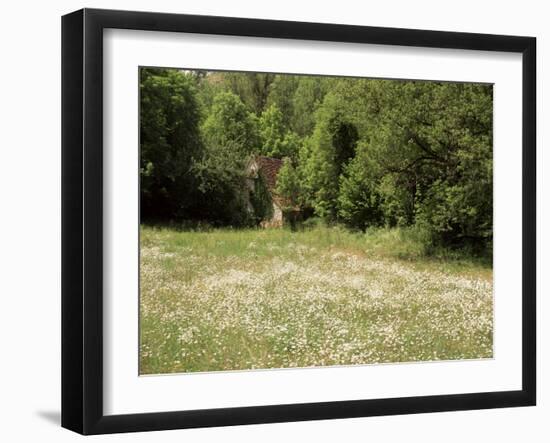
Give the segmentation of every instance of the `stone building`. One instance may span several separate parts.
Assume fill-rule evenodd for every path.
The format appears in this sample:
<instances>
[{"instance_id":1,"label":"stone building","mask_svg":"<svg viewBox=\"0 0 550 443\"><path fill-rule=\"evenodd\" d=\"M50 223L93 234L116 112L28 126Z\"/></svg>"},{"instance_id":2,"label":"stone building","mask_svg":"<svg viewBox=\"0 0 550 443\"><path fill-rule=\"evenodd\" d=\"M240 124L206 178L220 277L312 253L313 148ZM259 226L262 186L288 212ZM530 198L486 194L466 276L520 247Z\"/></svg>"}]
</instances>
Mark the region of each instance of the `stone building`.
<instances>
[{"instance_id":1,"label":"stone building","mask_svg":"<svg viewBox=\"0 0 550 443\"><path fill-rule=\"evenodd\" d=\"M261 174L271 196L273 206L272 217L268 220L263 220L260 226L267 227L281 227L284 222L283 199L277 195L276 190L278 174L283 164L283 160L279 159L262 156L256 156L248 163L247 170L248 184L250 191L254 191L256 182Z\"/></svg>"}]
</instances>

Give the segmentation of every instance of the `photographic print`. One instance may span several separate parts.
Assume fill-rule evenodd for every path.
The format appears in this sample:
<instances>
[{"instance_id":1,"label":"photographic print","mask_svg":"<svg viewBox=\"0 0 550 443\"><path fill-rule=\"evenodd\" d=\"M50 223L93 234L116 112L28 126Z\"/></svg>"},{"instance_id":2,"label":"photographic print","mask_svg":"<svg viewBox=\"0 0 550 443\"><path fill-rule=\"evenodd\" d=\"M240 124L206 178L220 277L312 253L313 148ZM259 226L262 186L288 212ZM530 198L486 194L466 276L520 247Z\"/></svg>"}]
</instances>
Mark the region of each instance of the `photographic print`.
<instances>
[{"instance_id":1,"label":"photographic print","mask_svg":"<svg viewBox=\"0 0 550 443\"><path fill-rule=\"evenodd\" d=\"M139 70L140 142L140 331L139 367L141 375L482 359L493 358L493 88L491 84L300 75L277 73L229 72L142 66Z\"/></svg>"},{"instance_id":2,"label":"photographic print","mask_svg":"<svg viewBox=\"0 0 550 443\"><path fill-rule=\"evenodd\" d=\"M62 16L62 310L62 426L83 435L531 406L536 405L536 39L532 37L133 11L85 9Z\"/></svg>"}]
</instances>

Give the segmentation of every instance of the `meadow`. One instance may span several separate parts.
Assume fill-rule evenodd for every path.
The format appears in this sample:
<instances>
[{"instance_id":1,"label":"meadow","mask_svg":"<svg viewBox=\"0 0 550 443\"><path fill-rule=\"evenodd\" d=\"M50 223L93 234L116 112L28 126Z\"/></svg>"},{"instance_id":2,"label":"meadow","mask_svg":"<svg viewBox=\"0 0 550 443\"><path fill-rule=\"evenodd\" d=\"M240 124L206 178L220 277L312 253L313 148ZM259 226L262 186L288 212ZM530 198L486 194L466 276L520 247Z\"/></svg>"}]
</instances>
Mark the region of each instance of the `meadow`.
<instances>
[{"instance_id":1,"label":"meadow","mask_svg":"<svg viewBox=\"0 0 550 443\"><path fill-rule=\"evenodd\" d=\"M140 374L299 367L491 358L493 354L493 300L492 267L487 261L441 251L428 256L411 229L380 229L355 233L342 228L319 226L295 232L287 229L216 229L197 231L142 225L140 232Z\"/></svg>"}]
</instances>

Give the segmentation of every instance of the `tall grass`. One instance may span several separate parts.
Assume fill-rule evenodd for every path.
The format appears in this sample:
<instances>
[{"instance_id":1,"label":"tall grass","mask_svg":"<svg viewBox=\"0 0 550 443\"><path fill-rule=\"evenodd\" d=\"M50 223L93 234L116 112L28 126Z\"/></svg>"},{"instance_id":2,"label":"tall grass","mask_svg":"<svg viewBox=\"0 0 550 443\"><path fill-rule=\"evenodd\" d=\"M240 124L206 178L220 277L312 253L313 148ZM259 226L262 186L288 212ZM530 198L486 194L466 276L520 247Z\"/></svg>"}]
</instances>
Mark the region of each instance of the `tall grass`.
<instances>
[{"instance_id":1,"label":"tall grass","mask_svg":"<svg viewBox=\"0 0 550 443\"><path fill-rule=\"evenodd\" d=\"M289 228L277 229L247 229L213 228L180 229L176 226L144 226L141 232L142 237L141 244L146 246L153 245L161 246L171 253L182 247L191 247L195 251L216 256L243 256L249 252L250 243L254 242L256 255L271 257L290 253L291 250L282 251L272 246L283 246L298 242L306 247L324 250L344 250L371 257L402 260L418 267L426 268L432 266L441 270L448 270L452 272L473 271L492 275L492 258L474 256L466 250L457 250L430 247L424 233L414 227L390 228L370 228L365 232L351 231L341 226L328 226L321 223L295 230Z\"/></svg>"},{"instance_id":2,"label":"tall grass","mask_svg":"<svg viewBox=\"0 0 550 443\"><path fill-rule=\"evenodd\" d=\"M401 229L381 229L355 233L339 227L318 226L298 231L284 229L262 230L213 229L189 231L160 226L152 227L143 226L141 230L140 373L145 374L176 372L333 365L492 357L492 273L490 265L465 256L427 256L417 232Z\"/></svg>"}]
</instances>

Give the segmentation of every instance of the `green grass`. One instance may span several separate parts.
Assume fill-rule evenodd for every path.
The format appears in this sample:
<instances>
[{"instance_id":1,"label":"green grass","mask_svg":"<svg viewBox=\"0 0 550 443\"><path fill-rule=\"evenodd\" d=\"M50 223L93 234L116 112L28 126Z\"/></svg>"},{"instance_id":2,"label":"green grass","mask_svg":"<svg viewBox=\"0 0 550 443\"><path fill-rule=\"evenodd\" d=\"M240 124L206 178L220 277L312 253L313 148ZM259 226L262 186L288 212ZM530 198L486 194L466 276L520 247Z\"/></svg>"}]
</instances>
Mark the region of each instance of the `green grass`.
<instances>
[{"instance_id":1,"label":"green grass","mask_svg":"<svg viewBox=\"0 0 550 443\"><path fill-rule=\"evenodd\" d=\"M488 358L492 356L492 268L486 261L444 251L430 257L425 256L422 244L411 230L381 229L363 233L353 233L338 227L321 227L295 232L286 229L185 231L169 228L141 226L140 370L142 374L379 363L448 359Z\"/></svg>"}]
</instances>

